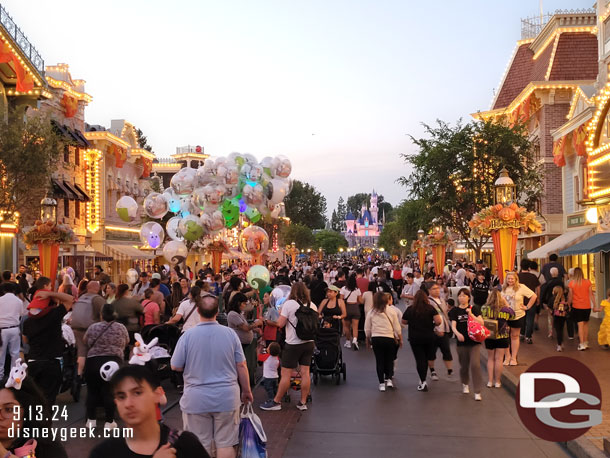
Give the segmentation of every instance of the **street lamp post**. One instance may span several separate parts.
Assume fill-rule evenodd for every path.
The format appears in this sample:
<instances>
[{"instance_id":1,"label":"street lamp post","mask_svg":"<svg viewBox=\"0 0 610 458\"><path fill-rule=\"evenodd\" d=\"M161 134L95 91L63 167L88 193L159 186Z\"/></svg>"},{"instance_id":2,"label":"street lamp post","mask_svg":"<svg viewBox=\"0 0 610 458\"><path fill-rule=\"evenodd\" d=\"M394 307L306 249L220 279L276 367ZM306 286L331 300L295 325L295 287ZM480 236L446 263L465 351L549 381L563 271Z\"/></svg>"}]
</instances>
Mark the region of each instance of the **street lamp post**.
<instances>
[{"instance_id":1,"label":"street lamp post","mask_svg":"<svg viewBox=\"0 0 610 458\"><path fill-rule=\"evenodd\" d=\"M501 204L508 205L516 200L516 187L514 181L509 177L507 168L503 168L500 172L499 178L495 181L494 186L495 190L494 197L495 204Z\"/></svg>"},{"instance_id":2,"label":"street lamp post","mask_svg":"<svg viewBox=\"0 0 610 458\"><path fill-rule=\"evenodd\" d=\"M51 197L47 196L41 200L41 221L44 223L51 221L55 223L57 222L57 201Z\"/></svg>"}]
</instances>

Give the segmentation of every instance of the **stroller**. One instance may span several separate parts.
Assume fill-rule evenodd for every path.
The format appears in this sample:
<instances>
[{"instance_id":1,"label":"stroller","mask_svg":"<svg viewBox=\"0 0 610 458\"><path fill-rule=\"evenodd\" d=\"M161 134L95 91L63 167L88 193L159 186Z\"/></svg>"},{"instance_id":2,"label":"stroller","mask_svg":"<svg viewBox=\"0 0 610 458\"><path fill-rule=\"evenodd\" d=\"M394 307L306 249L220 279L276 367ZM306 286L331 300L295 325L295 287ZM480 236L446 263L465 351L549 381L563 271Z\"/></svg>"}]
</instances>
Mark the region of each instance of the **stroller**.
<instances>
[{"instance_id":1,"label":"stroller","mask_svg":"<svg viewBox=\"0 0 610 458\"><path fill-rule=\"evenodd\" d=\"M62 323L62 335L64 342L64 350L61 363L62 373L62 383L59 392L63 393L69 390L75 402L78 402L80 398L80 391L75 385L77 370L77 354L75 336L70 326L66 322L69 316L65 316Z\"/></svg>"},{"instance_id":2,"label":"stroller","mask_svg":"<svg viewBox=\"0 0 610 458\"><path fill-rule=\"evenodd\" d=\"M320 375L329 375L333 377L337 385L339 386L342 374L344 382L346 379L346 365L342 358L342 350L340 342L340 332L334 327L325 327L324 322L322 326L319 330L315 341L316 349L314 353L312 368L313 383L317 385Z\"/></svg>"},{"instance_id":3,"label":"stroller","mask_svg":"<svg viewBox=\"0 0 610 458\"><path fill-rule=\"evenodd\" d=\"M156 346L166 350L169 355L172 355L180 336L180 331L178 327L170 324L160 324L156 325L150 325L143 328L141 332L142 337L145 342L150 342L154 337L158 338L158 345ZM169 379L176 385L178 382L175 373L171 370L170 357L155 358L153 354L151 362L160 380Z\"/></svg>"}]
</instances>

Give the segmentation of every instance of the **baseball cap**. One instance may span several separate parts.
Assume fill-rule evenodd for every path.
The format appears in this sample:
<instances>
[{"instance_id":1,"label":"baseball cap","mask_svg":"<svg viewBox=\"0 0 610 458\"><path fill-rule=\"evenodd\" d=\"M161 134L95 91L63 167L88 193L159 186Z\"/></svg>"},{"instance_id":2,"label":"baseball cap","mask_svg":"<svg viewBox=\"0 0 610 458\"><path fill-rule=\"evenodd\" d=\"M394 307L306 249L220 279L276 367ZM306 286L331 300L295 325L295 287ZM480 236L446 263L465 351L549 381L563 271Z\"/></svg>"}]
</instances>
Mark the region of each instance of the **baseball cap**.
<instances>
[{"instance_id":1,"label":"baseball cap","mask_svg":"<svg viewBox=\"0 0 610 458\"><path fill-rule=\"evenodd\" d=\"M337 292L340 292L340 289L334 285L329 285L327 289L330 290Z\"/></svg>"},{"instance_id":2,"label":"baseball cap","mask_svg":"<svg viewBox=\"0 0 610 458\"><path fill-rule=\"evenodd\" d=\"M152 279L159 279L159 280L161 279L161 275L158 273L153 273L152 275Z\"/></svg>"}]
</instances>

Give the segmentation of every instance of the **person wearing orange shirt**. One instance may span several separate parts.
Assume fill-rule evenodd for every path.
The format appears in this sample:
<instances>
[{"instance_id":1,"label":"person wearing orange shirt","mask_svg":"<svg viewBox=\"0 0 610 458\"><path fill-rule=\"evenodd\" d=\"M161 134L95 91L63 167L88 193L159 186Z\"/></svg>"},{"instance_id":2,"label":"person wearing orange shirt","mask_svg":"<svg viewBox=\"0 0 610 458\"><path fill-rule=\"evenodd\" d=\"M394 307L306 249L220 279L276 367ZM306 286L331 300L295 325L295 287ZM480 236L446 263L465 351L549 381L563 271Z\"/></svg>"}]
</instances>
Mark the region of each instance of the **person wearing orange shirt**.
<instances>
[{"instance_id":1,"label":"person wearing orange shirt","mask_svg":"<svg viewBox=\"0 0 610 458\"><path fill-rule=\"evenodd\" d=\"M573 278L568 284L569 291L568 302L572 308L572 316L578 327L579 341L578 350L583 351L589 348L588 341L588 324L592 306L594 299L592 288L592 284L589 280L584 278L583 270L579 267L575 267Z\"/></svg>"}]
</instances>

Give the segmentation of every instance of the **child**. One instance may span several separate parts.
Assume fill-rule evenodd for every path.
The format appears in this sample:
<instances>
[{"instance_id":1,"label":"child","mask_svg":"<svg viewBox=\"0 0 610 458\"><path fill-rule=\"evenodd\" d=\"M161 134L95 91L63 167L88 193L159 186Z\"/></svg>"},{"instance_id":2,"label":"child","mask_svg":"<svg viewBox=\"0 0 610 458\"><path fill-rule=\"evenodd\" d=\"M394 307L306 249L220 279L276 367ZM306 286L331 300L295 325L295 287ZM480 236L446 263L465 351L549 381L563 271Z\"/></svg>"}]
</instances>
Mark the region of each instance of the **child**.
<instances>
[{"instance_id":1,"label":"child","mask_svg":"<svg viewBox=\"0 0 610 458\"><path fill-rule=\"evenodd\" d=\"M274 399L278 388L278 369L280 362L279 357L280 351L280 347L278 343L272 341L267 348L267 353L263 365L263 377L262 384L266 391L268 400Z\"/></svg>"},{"instance_id":2,"label":"child","mask_svg":"<svg viewBox=\"0 0 610 458\"><path fill-rule=\"evenodd\" d=\"M608 289L607 294L607 298L601 301L600 307L599 307L594 311L601 311L602 307L604 310L604 317L599 329L598 336L598 342L602 347L606 349L610 348L610 289Z\"/></svg>"}]
</instances>

